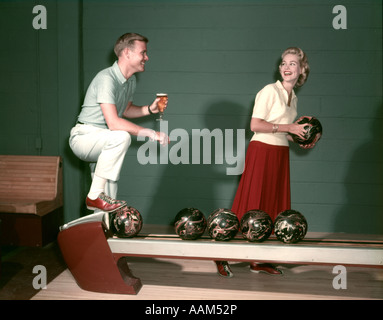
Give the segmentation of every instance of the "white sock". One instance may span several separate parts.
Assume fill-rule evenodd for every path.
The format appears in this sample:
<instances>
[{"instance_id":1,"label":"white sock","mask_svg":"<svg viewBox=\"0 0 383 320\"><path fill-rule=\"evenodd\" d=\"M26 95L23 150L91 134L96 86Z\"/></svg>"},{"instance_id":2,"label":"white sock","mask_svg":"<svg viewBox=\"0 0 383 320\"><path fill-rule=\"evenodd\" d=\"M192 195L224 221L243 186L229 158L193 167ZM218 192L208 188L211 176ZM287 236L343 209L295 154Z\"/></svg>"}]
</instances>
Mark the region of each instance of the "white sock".
<instances>
[{"instance_id":1,"label":"white sock","mask_svg":"<svg viewBox=\"0 0 383 320\"><path fill-rule=\"evenodd\" d=\"M96 175L94 175L90 189L88 194L88 198L94 200L98 197L100 193L104 192L106 181L107 183L107 180Z\"/></svg>"}]
</instances>

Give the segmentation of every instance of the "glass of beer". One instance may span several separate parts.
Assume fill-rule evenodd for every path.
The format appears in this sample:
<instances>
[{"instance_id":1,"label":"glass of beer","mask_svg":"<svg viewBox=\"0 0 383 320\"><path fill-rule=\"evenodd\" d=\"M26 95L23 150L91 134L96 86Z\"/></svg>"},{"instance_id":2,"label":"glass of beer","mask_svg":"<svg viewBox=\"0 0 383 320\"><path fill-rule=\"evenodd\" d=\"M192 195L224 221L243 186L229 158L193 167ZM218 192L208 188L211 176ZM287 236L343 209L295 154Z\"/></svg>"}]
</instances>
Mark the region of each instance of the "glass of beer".
<instances>
[{"instance_id":1,"label":"glass of beer","mask_svg":"<svg viewBox=\"0 0 383 320\"><path fill-rule=\"evenodd\" d=\"M163 120L163 116L164 110L166 106L168 99L168 95L165 93L157 93L157 98L161 98L160 99L158 102L159 118L156 120L159 121Z\"/></svg>"}]
</instances>

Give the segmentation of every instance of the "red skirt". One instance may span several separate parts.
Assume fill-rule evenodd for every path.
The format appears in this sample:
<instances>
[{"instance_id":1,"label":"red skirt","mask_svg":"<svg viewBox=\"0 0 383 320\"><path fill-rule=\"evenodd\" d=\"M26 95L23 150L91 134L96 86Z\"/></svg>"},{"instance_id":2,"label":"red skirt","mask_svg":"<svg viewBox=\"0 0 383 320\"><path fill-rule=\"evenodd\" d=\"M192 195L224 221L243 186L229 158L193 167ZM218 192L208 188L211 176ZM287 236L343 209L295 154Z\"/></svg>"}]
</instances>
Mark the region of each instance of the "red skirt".
<instances>
[{"instance_id":1,"label":"red skirt","mask_svg":"<svg viewBox=\"0 0 383 320\"><path fill-rule=\"evenodd\" d=\"M256 141L251 141L248 147L245 162L245 167L236 194L232 207L232 211L236 214L239 220L247 211L257 209L262 210L269 214L273 221L280 212L291 208L290 185L289 146L279 146L271 145Z\"/></svg>"}]
</instances>

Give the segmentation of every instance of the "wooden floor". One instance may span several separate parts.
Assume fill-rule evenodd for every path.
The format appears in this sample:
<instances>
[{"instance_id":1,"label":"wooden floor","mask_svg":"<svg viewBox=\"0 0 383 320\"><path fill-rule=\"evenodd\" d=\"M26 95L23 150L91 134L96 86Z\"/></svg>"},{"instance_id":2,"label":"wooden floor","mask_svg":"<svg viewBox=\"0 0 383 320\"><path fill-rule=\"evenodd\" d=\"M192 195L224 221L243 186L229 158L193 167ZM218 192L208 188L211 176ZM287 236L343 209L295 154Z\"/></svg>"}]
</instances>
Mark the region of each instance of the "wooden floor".
<instances>
[{"instance_id":1,"label":"wooden floor","mask_svg":"<svg viewBox=\"0 0 383 320\"><path fill-rule=\"evenodd\" d=\"M247 263L231 263L232 269L235 274L234 278L222 278L217 275L214 263L208 261L140 258L132 258L129 265L135 276L141 278L143 286L140 292L136 295L122 295L87 292L78 287L69 270L64 271L49 284L46 289L39 292L32 299L41 300L60 299L145 300L232 300L259 300L268 299L276 300L307 299L311 300L318 299L383 299L383 270L367 268L347 268L347 289L334 289L332 283L335 276L330 266L304 266L286 265L280 266L284 273L282 276L273 276L251 273Z\"/></svg>"},{"instance_id":2,"label":"wooden floor","mask_svg":"<svg viewBox=\"0 0 383 320\"><path fill-rule=\"evenodd\" d=\"M347 289L341 289L337 290L333 288L333 280L335 276L332 266L304 265L280 265L284 273L281 277L250 273L248 263L230 263L235 276L231 278L222 278L217 275L215 264L210 261L171 259L140 258L134 257L129 258L129 266L134 275L142 280L143 286L138 295L123 295L88 292L79 288L64 262L56 242L41 248L2 248L2 261L0 275L0 300L83 300L87 299L120 300L257 300L328 299L332 300L347 299L376 299L383 300L383 269L354 267L347 267ZM47 270L47 288L42 290L35 290L32 285L33 280L36 275L32 271L35 265L44 265Z\"/></svg>"},{"instance_id":3,"label":"wooden floor","mask_svg":"<svg viewBox=\"0 0 383 320\"><path fill-rule=\"evenodd\" d=\"M52 281L66 269L66 266L56 242L54 242L42 247L1 247L1 254L0 281L0 300L27 300L34 296L38 291L34 289L32 284L33 280L36 275L33 271L34 266L39 265L45 266L47 270L47 282L50 283Z\"/></svg>"}]
</instances>

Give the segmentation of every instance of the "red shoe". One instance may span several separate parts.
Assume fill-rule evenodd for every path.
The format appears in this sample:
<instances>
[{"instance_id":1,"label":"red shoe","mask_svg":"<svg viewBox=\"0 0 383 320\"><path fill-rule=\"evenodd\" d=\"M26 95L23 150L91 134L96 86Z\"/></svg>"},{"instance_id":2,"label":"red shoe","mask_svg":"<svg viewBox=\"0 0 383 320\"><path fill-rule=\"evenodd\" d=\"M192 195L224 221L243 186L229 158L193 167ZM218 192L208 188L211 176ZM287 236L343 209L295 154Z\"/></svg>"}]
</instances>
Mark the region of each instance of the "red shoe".
<instances>
[{"instance_id":1,"label":"red shoe","mask_svg":"<svg viewBox=\"0 0 383 320\"><path fill-rule=\"evenodd\" d=\"M234 275L229 266L228 262L224 261L215 261L217 268L218 274L223 277L233 277Z\"/></svg>"},{"instance_id":2,"label":"red shoe","mask_svg":"<svg viewBox=\"0 0 383 320\"><path fill-rule=\"evenodd\" d=\"M114 211L122 207L127 205L126 201L116 200L108 196L103 192L98 195L100 196L94 200L93 200L87 197L86 200L86 205L89 210L94 210L99 209L103 211L108 212Z\"/></svg>"},{"instance_id":3,"label":"red shoe","mask_svg":"<svg viewBox=\"0 0 383 320\"><path fill-rule=\"evenodd\" d=\"M255 263L251 263L250 266L250 271L256 273L265 273L271 275L282 275L283 273L282 271L270 264L265 264L267 263L261 264Z\"/></svg>"}]
</instances>

